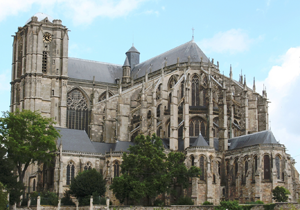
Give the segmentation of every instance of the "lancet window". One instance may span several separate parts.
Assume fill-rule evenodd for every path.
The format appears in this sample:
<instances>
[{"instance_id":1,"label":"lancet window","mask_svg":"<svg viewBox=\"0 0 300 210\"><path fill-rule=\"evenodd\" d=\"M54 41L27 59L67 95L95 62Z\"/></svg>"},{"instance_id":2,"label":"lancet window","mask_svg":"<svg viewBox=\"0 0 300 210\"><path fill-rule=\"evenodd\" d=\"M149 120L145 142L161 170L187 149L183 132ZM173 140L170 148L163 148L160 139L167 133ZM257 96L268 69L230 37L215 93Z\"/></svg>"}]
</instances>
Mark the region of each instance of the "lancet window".
<instances>
[{"instance_id":1,"label":"lancet window","mask_svg":"<svg viewBox=\"0 0 300 210\"><path fill-rule=\"evenodd\" d=\"M270 160L269 155L264 155L264 179L270 179Z\"/></svg>"},{"instance_id":2,"label":"lancet window","mask_svg":"<svg viewBox=\"0 0 300 210\"><path fill-rule=\"evenodd\" d=\"M71 129L85 130L88 135L89 135L89 127L90 115L90 111L88 107L87 99L83 96L82 92L77 89L74 89L74 90L67 94L67 127Z\"/></svg>"},{"instance_id":3,"label":"lancet window","mask_svg":"<svg viewBox=\"0 0 300 210\"><path fill-rule=\"evenodd\" d=\"M201 135L203 136L207 135L206 134L205 124L202 119L197 117L198 118L193 118L190 122L189 130L190 136L195 136L193 137L199 136L201 130Z\"/></svg>"},{"instance_id":4,"label":"lancet window","mask_svg":"<svg viewBox=\"0 0 300 210\"><path fill-rule=\"evenodd\" d=\"M119 170L120 166L118 161L116 161L114 165L114 177L119 177Z\"/></svg>"},{"instance_id":5,"label":"lancet window","mask_svg":"<svg viewBox=\"0 0 300 210\"><path fill-rule=\"evenodd\" d=\"M204 161L204 156L201 156L200 159L200 167L201 171L200 180L204 180L205 178L204 179L205 175L204 177L205 172Z\"/></svg>"},{"instance_id":6,"label":"lancet window","mask_svg":"<svg viewBox=\"0 0 300 210\"><path fill-rule=\"evenodd\" d=\"M191 165L194 166L194 156L191 156Z\"/></svg>"},{"instance_id":7,"label":"lancet window","mask_svg":"<svg viewBox=\"0 0 300 210\"><path fill-rule=\"evenodd\" d=\"M67 166L66 182L67 185L70 185L72 180L74 177L75 171L75 167L73 162L71 161L70 161Z\"/></svg>"},{"instance_id":8,"label":"lancet window","mask_svg":"<svg viewBox=\"0 0 300 210\"><path fill-rule=\"evenodd\" d=\"M280 179L281 170L280 169L280 157L277 155L275 158L275 162L277 173L277 179Z\"/></svg>"},{"instance_id":9,"label":"lancet window","mask_svg":"<svg viewBox=\"0 0 300 210\"><path fill-rule=\"evenodd\" d=\"M198 76L194 75L192 79L192 106L198 106L200 105L199 90L199 80Z\"/></svg>"}]
</instances>

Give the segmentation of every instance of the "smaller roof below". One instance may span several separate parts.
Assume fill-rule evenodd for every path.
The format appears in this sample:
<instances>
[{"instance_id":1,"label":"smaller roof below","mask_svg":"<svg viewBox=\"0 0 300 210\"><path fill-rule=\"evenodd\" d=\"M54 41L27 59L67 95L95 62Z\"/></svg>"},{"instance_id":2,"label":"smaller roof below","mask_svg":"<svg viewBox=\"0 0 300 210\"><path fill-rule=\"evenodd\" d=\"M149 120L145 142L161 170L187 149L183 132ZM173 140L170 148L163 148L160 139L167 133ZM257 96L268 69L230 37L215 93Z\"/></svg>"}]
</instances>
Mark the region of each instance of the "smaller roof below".
<instances>
[{"instance_id":1,"label":"smaller roof below","mask_svg":"<svg viewBox=\"0 0 300 210\"><path fill-rule=\"evenodd\" d=\"M191 146L210 146L208 144L201 134L201 132L195 141Z\"/></svg>"},{"instance_id":2,"label":"smaller roof below","mask_svg":"<svg viewBox=\"0 0 300 210\"><path fill-rule=\"evenodd\" d=\"M70 151L82 152L91 153L96 153L96 151L86 132L83 130L79 130L63 128L56 128L60 133L61 137L60 137L57 142L58 146L62 142L63 150Z\"/></svg>"},{"instance_id":3,"label":"smaller roof below","mask_svg":"<svg viewBox=\"0 0 300 210\"><path fill-rule=\"evenodd\" d=\"M133 44L132 47L125 53L132 52L140 53L134 46Z\"/></svg>"},{"instance_id":4,"label":"smaller roof below","mask_svg":"<svg viewBox=\"0 0 300 210\"><path fill-rule=\"evenodd\" d=\"M123 66L130 66L129 61L127 55Z\"/></svg>"},{"instance_id":5,"label":"smaller roof below","mask_svg":"<svg viewBox=\"0 0 300 210\"><path fill-rule=\"evenodd\" d=\"M45 19L45 18L49 18L47 19L51 22L53 22L53 18L50 16L46 14L40 12L36 13L35 15L32 15L38 18L38 21L41 21ZM31 21L31 17L26 21L25 25Z\"/></svg>"},{"instance_id":6,"label":"smaller roof below","mask_svg":"<svg viewBox=\"0 0 300 210\"><path fill-rule=\"evenodd\" d=\"M256 133L240 136L229 139L228 141L230 144L229 150L231 150L241 148L243 147L256 145L263 144L279 144L275 138L273 134L270 130L264 130L266 131L261 131Z\"/></svg>"}]
</instances>

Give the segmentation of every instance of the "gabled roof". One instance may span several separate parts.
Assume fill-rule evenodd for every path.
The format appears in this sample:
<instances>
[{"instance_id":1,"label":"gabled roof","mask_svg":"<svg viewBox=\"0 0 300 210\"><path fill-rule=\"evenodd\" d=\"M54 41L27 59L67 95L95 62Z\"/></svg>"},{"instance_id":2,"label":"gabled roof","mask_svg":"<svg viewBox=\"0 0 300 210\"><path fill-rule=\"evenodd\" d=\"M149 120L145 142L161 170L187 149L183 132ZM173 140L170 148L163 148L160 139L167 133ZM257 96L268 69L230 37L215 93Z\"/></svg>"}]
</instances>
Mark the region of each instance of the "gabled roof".
<instances>
[{"instance_id":1,"label":"gabled roof","mask_svg":"<svg viewBox=\"0 0 300 210\"><path fill-rule=\"evenodd\" d=\"M47 21L53 22L53 18L50 16L46 14L40 12L36 13L35 15L32 15L38 18L38 21L41 21L45 19L46 18L49 20ZM31 21L31 17L26 21L25 25Z\"/></svg>"},{"instance_id":2,"label":"gabled roof","mask_svg":"<svg viewBox=\"0 0 300 210\"><path fill-rule=\"evenodd\" d=\"M179 58L179 62L188 62L188 58L190 55L190 61L193 62L200 62L202 56L203 62L208 62L208 58L206 56L194 41L190 41L186 43L170 50L155 57L136 65L132 70L132 75L131 75L135 80L136 76L139 78L143 76L144 76L147 70L149 74L150 68L151 66L152 72L153 72L161 69L164 65L165 61L167 61L167 66L172 65L177 63L177 58Z\"/></svg>"},{"instance_id":3,"label":"gabled roof","mask_svg":"<svg viewBox=\"0 0 300 210\"><path fill-rule=\"evenodd\" d=\"M275 138L273 134L270 130L264 130L266 131L261 131L256 133L240 136L229 139L228 141L230 144L229 150L241 148L243 147L256 145L263 144L279 144Z\"/></svg>"},{"instance_id":4,"label":"gabled roof","mask_svg":"<svg viewBox=\"0 0 300 210\"><path fill-rule=\"evenodd\" d=\"M115 79L123 77L122 76L122 66L120 65L112 64L101 62L87 60L75 58L70 58L69 56L68 61L68 75L70 78L88 80L93 80L93 76L95 76L95 81L99 82L114 83L115 83Z\"/></svg>"}]
</instances>

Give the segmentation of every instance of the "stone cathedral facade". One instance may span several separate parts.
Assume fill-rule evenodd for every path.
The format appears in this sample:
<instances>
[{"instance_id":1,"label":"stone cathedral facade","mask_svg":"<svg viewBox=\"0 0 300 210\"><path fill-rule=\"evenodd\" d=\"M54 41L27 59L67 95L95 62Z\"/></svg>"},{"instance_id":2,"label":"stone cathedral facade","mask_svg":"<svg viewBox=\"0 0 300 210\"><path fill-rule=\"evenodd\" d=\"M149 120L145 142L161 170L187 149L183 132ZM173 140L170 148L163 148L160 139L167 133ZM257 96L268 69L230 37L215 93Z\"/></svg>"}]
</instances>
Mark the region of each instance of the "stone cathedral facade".
<instances>
[{"instance_id":1,"label":"stone cathedral facade","mask_svg":"<svg viewBox=\"0 0 300 210\"><path fill-rule=\"evenodd\" d=\"M286 151L285 145L279 144L268 127L268 101L265 89L261 95L255 91L255 80L252 88L247 86L246 79L241 74L238 81L234 80L232 68L228 77L223 75L219 68L219 63L207 57L193 40L140 63L140 53L133 45L125 54L125 61L123 65L119 65L68 57L68 30L60 21L40 13L30 18L23 27L19 27L14 37L13 52L10 111L21 109L37 110L44 116L53 118L62 136L57 142L58 151L51 167L41 163L31 164L24 179L27 187L27 192L49 190L62 194L68 187L72 179L81 171L95 168L103 174L109 186L114 177L119 176L123 152L127 152L135 137L139 134L149 135L156 133L163 141L166 151L180 151L186 154L185 162L188 168L192 165L200 167L203 173L200 178L193 178L189 189L184 192L198 205L208 201L218 204L222 200L238 200L242 202L261 200L265 202L272 202L272 189L278 186L285 186L291 193L289 201L297 201L299 194L299 175L294 166L295 161ZM107 190L107 194L112 200L114 204L118 204L111 191ZM166 202L170 202L170 198L166 197Z\"/></svg>"}]
</instances>

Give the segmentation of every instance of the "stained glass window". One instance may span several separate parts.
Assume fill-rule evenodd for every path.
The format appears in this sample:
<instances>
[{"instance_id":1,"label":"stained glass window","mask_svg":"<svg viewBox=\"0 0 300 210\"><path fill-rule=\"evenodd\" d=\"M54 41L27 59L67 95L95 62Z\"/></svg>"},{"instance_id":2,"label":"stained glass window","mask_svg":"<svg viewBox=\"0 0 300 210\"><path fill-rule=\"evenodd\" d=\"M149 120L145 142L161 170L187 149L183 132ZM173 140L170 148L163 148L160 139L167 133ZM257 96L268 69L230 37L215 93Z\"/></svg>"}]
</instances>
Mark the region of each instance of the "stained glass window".
<instances>
[{"instance_id":1,"label":"stained glass window","mask_svg":"<svg viewBox=\"0 0 300 210\"><path fill-rule=\"evenodd\" d=\"M270 159L269 155L264 155L264 179L270 179Z\"/></svg>"},{"instance_id":2,"label":"stained glass window","mask_svg":"<svg viewBox=\"0 0 300 210\"><path fill-rule=\"evenodd\" d=\"M204 158L202 155L200 158L200 167L201 171L200 180L204 180L205 169L204 166Z\"/></svg>"},{"instance_id":3,"label":"stained glass window","mask_svg":"<svg viewBox=\"0 0 300 210\"><path fill-rule=\"evenodd\" d=\"M280 160L279 156L276 156L275 158L275 162L277 173L277 178L280 179Z\"/></svg>"},{"instance_id":4,"label":"stained glass window","mask_svg":"<svg viewBox=\"0 0 300 210\"><path fill-rule=\"evenodd\" d=\"M67 185L70 185L71 183L71 181L74 177L75 169L75 167L72 161L71 160L67 166L66 182Z\"/></svg>"}]
</instances>

